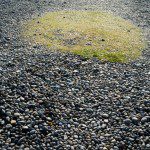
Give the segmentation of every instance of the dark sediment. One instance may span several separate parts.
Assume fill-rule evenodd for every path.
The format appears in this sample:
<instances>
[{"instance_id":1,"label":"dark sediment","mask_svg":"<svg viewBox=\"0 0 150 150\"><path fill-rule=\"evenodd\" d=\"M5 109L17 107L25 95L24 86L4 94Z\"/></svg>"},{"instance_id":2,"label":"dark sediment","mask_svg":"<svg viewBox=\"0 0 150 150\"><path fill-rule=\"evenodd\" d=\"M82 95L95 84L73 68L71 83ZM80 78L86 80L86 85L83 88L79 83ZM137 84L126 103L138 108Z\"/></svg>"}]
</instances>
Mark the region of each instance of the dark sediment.
<instances>
[{"instance_id":1,"label":"dark sediment","mask_svg":"<svg viewBox=\"0 0 150 150\"><path fill-rule=\"evenodd\" d=\"M61 149L82 149L80 150L89 149L105 150L114 149L141 149L146 150L150 149L149 138L149 120L150 122L149 111L150 106L149 97L150 93L149 88L149 78L150 74L149 67L149 47L143 52L143 56L137 60L128 64L110 63L103 63L94 58L89 60L70 54L65 54L57 52L51 52L42 47L33 46L22 40L19 35L20 22L25 19L29 19L33 15L38 15L46 11L50 11L64 9L99 9L110 10L124 18L131 20L143 29L148 40L149 26L148 17L150 4L147 0L139 1L127 1L123 0L118 2L112 1L84 1L72 2L71 0L65 1L46 0L44 1L32 0L28 1L8 0L2 0L0 7L0 99L0 145L1 149Z\"/></svg>"}]
</instances>

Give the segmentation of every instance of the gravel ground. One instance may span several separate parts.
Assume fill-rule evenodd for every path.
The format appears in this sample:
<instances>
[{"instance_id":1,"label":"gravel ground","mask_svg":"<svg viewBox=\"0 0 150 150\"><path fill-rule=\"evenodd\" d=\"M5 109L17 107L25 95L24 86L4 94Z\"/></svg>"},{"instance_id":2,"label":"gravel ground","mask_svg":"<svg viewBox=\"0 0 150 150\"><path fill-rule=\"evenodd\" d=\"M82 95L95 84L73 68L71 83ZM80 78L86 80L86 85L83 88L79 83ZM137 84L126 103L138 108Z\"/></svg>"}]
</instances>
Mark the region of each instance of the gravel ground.
<instances>
[{"instance_id":1,"label":"gravel ground","mask_svg":"<svg viewBox=\"0 0 150 150\"><path fill-rule=\"evenodd\" d=\"M20 22L33 16L39 15L46 11L50 11L66 9L76 9L105 10L110 11L132 21L144 30L146 38L149 39L149 31L150 31L148 18L150 3L148 0L132 0L128 1L124 0L78 0L77 2L70 0L63 1L57 0L1 0L0 7L0 100L0 146L2 150L20 149L29 150L84 150L139 150L149 150L150 146L149 135L150 135L149 124L150 118L149 114L150 106L149 97L150 99L149 82L150 71L149 64L149 47L143 52L143 56L140 59L129 64L109 63L103 63L94 58L89 60L83 58L72 54L64 54L56 52L50 52L45 48L32 45L21 39L19 35Z\"/></svg>"}]
</instances>

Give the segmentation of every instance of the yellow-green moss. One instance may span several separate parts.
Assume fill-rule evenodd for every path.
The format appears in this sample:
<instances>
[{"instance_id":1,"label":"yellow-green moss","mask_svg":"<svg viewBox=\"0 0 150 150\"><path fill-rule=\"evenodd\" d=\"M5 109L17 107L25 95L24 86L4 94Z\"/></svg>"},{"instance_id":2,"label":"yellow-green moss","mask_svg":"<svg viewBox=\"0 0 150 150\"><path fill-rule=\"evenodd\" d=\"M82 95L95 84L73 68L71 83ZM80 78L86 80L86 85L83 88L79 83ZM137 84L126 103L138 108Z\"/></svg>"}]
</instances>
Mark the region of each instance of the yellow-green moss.
<instances>
[{"instance_id":1,"label":"yellow-green moss","mask_svg":"<svg viewBox=\"0 0 150 150\"><path fill-rule=\"evenodd\" d=\"M127 62L133 60L137 58L141 55L141 50L146 46L142 38L141 30L130 22L119 17L113 15L109 13L90 11L59 11L55 12L50 12L45 14L41 17L27 21L24 26L22 36L30 40L31 42L49 47L50 49L59 50L66 52L71 52L88 58L95 57L99 58L101 60L115 62Z\"/></svg>"}]
</instances>

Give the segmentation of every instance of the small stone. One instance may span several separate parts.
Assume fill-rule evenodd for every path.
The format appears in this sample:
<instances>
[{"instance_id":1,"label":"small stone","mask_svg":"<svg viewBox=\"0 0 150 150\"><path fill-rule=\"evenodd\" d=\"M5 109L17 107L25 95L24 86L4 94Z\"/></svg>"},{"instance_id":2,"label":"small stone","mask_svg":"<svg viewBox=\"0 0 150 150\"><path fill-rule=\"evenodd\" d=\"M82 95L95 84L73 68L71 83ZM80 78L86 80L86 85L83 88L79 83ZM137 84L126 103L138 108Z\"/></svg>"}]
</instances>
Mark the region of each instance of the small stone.
<instances>
[{"instance_id":1,"label":"small stone","mask_svg":"<svg viewBox=\"0 0 150 150\"><path fill-rule=\"evenodd\" d=\"M35 125L34 128L37 129L38 129L38 125Z\"/></svg>"},{"instance_id":2,"label":"small stone","mask_svg":"<svg viewBox=\"0 0 150 150\"><path fill-rule=\"evenodd\" d=\"M110 142L115 143L117 141L114 139Z\"/></svg>"},{"instance_id":3,"label":"small stone","mask_svg":"<svg viewBox=\"0 0 150 150\"><path fill-rule=\"evenodd\" d=\"M53 135L54 137L58 137L60 135L56 132L54 132Z\"/></svg>"},{"instance_id":4,"label":"small stone","mask_svg":"<svg viewBox=\"0 0 150 150\"><path fill-rule=\"evenodd\" d=\"M104 129L105 129L107 125L106 124L102 124L101 128Z\"/></svg>"},{"instance_id":5,"label":"small stone","mask_svg":"<svg viewBox=\"0 0 150 150\"><path fill-rule=\"evenodd\" d=\"M67 125L69 129L71 126L70 124Z\"/></svg>"},{"instance_id":6,"label":"small stone","mask_svg":"<svg viewBox=\"0 0 150 150\"><path fill-rule=\"evenodd\" d=\"M136 63L135 66L140 67L141 65L141 63Z\"/></svg>"},{"instance_id":7,"label":"small stone","mask_svg":"<svg viewBox=\"0 0 150 150\"><path fill-rule=\"evenodd\" d=\"M53 120L49 117L45 118L49 121L51 121Z\"/></svg>"},{"instance_id":8,"label":"small stone","mask_svg":"<svg viewBox=\"0 0 150 150\"><path fill-rule=\"evenodd\" d=\"M0 67L0 71L3 71L3 69L4 68Z\"/></svg>"},{"instance_id":9,"label":"small stone","mask_svg":"<svg viewBox=\"0 0 150 150\"><path fill-rule=\"evenodd\" d=\"M38 103L41 104L44 102L42 100L38 100Z\"/></svg>"},{"instance_id":10,"label":"small stone","mask_svg":"<svg viewBox=\"0 0 150 150\"><path fill-rule=\"evenodd\" d=\"M104 122L107 123L110 121L108 119L104 119Z\"/></svg>"},{"instance_id":11,"label":"small stone","mask_svg":"<svg viewBox=\"0 0 150 150\"><path fill-rule=\"evenodd\" d=\"M62 126L64 124L61 122L59 122L59 126Z\"/></svg>"},{"instance_id":12,"label":"small stone","mask_svg":"<svg viewBox=\"0 0 150 150\"><path fill-rule=\"evenodd\" d=\"M37 105L33 103L29 103L28 106L29 109L34 109L36 106Z\"/></svg>"},{"instance_id":13,"label":"small stone","mask_svg":"<svg viewBox=\"0 0 150 150\"><path fill-rule=\"evenodd\" d=\"M50 126L53 126L53 122L49 121L47 124Z\"/></svg>"},{"instance_id":14,"label":"small stone","mask_svg":"<svg viewBox=\"0 0 150 150\"><path fill-rule=\"evenodd\" d=\"M129 96L125 96L125 99L129 100L131 97Z\"/></svg>"},{"instance_id":15,"label":"small stone","mask_svg":"<svg viewBox=\"0 0 150 150\"><path fill-rule=\"evenodd\" d=\"M92 42L87 42L86 45L91 46L92 44Z\"/></svg>"},{"instance_id":16,"label":"small stone","mask_svg":"<svg viewBox=\"0 0 150 150\"><path fill-rule=\"evenodd\" d=\"M20 113L14 113L15 118L16 117L19 117L20 115Z\"/></svg>"},{"instance_id":17,"label":"small stone","mask_svg":"<svg viewBox=\"0 0 150 150\"><path fill-rule=\"evenodd\" d=\"M0 119L0 125L4 125L5 123L5 121L4 120Z\"/></svg>"},{"instance_id":18,"label":"small stone","mask_svg":"<svg viewBox=\"0 0 150 150\"><path fill-rule=\"evenodd\" d=\"M27 115L23 117L26 119L29 119L29 116Z\"/></svg>"},{"instance_id":19,"label":"small stone","mask_svg":"<svg viewBox=\"0 0 150 150\"><path fill-rule=\"evenodd\" d=\"M146 144L146 148L149 149L150 149L150 144Z\"/></svg>"},{"instance_id":20,"label":"small stone","mask_svg":"<svg viewBox=\"0 0 150 150\"><path fill-rule=\"evenodd\" d=\"M93 73L95 73L95 74L99 72L99 69L97 68L93 68Z\"/></svg>"},{"instance_id":21,"label":"small stone","mask_svg":"<svg viewBox=\"0 0 150 150\"><path fill-rule=\"evenodd\" d=\"M28 132L29 131L29 127L27 126L23 126L22 129L23 132Z\"/></svg>"},{"instance_id":22,"label":"small stone","mask_svg":"<svg viewBox=\"0 0 150 150\"><path fill-rule=\"evenodd\" d=\"M144 100L144 105L148 107L150 106L150 101L148 100Z\"/></svg>"},{"instance_id":23,"label":"small stone","mask_svg":"<svg viewBox=\"0 0 150 150\"><path fill-rule=\"evenodd\" d=\"M86 109L87 113L92 113L93 111L93 109L89 108Z\"/></svg>"},{"instance_id":24,"label":"small stone","mask_svg":"<svg viewBox=\"0 0 150 150\"><path fill-rule=\"evenodd\" d=\"M22 101L26 100L22 97L18 98Z\"/></svg>"},{"instance_id":25,"label":"small stone","mask_svg":"<svg viewBox=\"0 0 150 150\"><path fill-rule=\"evenodd\" d=\"M71 146L71 150L75 150L74 146Z\"/></svg>"},{"instance_id":26,"label":"small stone","mask_svg":"<svg viewBox=\"0 0 150 150\"><path fill-rule=\"evenodd\" d=\"M31 129L30 134L35 134L36 132L36 130L32 130Z\"/></svg>"},{"instance_id":27,"label":"small stone","mask_svg":"<svg viewBox=\"0 0 150 150\"><path fill-rule=\"evenodd\" d=\"M12 128L12 125L11 124L7 124L6 127L7 129Z\"/></svg>"},{"instance_id":28,"label":"small stone","mask_svg":"<svg viewBox=\"0 0 150 150\"><path fill-rule=\"evenodd\" d=\"M109 116L109 115L105 113L103 114L102 115L103 118L108 118Z\"/></svg>"},{"instance_id":29,"label":"small stone","mask_svg":"<svg viewBox=\"0 0 150 150\"><path fill-rule=\"evenodd\" d=\"M143 123L143 124L147 122L148 120L148 116L146 116L141 119L141 123Z\"/></svg>"},{"instance_id":30,"label":"small stone","mask_svg":"<svg viewBox=\"0 0 150 150\"><path fill-rule=\"evenodd\" d=\"M137 125L139 120L138 119L137 117L133 117L132 120L133 124L136 124Z\"/></svg>"},{"instance_id":31,"label":"small stone","mask_svg":"<svg viewBox=\"0 0 150 150\"><path fill-rule=\"evenodd\" d=\"M80 145L79 148L80 146L80 150L85 150L85 146Z\"/></svg>"},{"instance_id":32,"label":"small stone","mask_svg":"<svg viewBox=\"0 0 150 150\"><path fill-rule=\"evenodd\" d=\"M7 116L6 111L5 110L0 108L0 116Z\"/></svg>"},{"instance_id":33,"label":"small stone","mask_svg":"<svg viewBox=\"0 0 150 150\"><path fill-rule=\"evenodd\" d=\"M6 118L7 121L10 121L10 117L8 115Z\"/></svg>"},{"instance_id":34,"label":"small stone","mask_svg":"<svg viewBox=\"0 0 150 150\"><path fill-rule=\"evenodd\" d=\"M132 121L129 119L125 119L124 121L125 125L130 125Z\"/></svg>"},{"instance_id":35,"label":"small stone","mask_svg":"<svg viewBox=\"0 0 150 150\"><path fill-rule=\"evenodd\" d=\"M67 135L64 135L64 140L67 140L68 139Z\"/></svg>"},{"instance_id":36,"label":"small stone","mask_svg":"<svg viewBox=\"0 0 150 150\"><path fill-rule=\"evenodd\" d=\"M16 124L16 120L11 120L11 124L14 125Z\"/></svg>"},{"instance_id":37,"label":"small stone","mask_svg":"<svg viewBox=\"0 0 150 150\"><path fill-rule=\"evenodd\" d=\"M49 129L45 126L41 126L40 129L41 133L46 134L47 134L48 130Z\"/></svg>"},{"instance_id":38,"label":"small stone","mask_svg":"<svg viewBox=\"0 0 150 150\"><path fill-rule=\"evenodd\" d=\"M86 128L87 127L86 124L81 124L82 128Z\"/></svg>"},{"instance_id":39,"label":"small stone","mask_svg":"<svg viewBox=\"0 0 150 150\"><path fill-rule=\"evenodd\" d=\"M74 135L74 138L78 139L78 135Z\"/></svg>"},{"instance_id":40,"label":"small stone","mask_svg":"<svg viewBox=\"0 0 150 150\"><path fill-rule=\"evenodd\" d=\"M74 70L73 73L75 73L75 74L80 72L78 70Z\"/></svg>"}]
</instances>

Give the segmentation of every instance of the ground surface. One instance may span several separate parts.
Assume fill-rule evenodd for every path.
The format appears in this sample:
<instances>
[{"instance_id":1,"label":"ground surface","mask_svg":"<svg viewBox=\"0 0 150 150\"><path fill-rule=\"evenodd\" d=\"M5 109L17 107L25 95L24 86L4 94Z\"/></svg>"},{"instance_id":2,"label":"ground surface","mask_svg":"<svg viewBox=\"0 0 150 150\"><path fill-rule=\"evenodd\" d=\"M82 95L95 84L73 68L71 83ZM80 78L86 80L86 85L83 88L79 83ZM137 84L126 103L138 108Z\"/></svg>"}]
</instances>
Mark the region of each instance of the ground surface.
<instances>
[{"instance_id":1,"label":"ground surface","mask_svg":"<svg viewBox=\"0 0 150 150\"><path fill-rule=\"evenodd\" d=\"M142 33L141 29L137 27L130 22L112 14L99 11L88 11L84 10L80 11L79 10L75 11L60 11L45 13L40 17L34 18L24 23L21 35L26 39L28 39L31 43L48 47L52 51L57 50L65 52L69 52L80 55L85 58L91 58L95 57L102 61L117 62L126 62L137 59L140 55L142 50L146 47L146 42L143 42L142 37Z\"/></svg>"},{"instance_id":2,"label":"ground surface","mask_svg":"<svg viewBox=\"0 0 150 150\"><path fill-rule=\"evenodd\" d=\"M129 64L107 63L102 63L96 59L85 60L81 57L68 54L64 54L56 52L50 52L45 48L31 45L24 41L19 36L19 29L20 22L24 20L40 14L46 11L62 10L67 9L76 9L80 10L85 9L94 10L101 9L110 11L132 21L143 29L148 41L149 29L149 24L148 17L150 4L148 0L132 0L128 1L124 0L80 0L76 1L68 0L64 1L52 0L38 1L40 0L1 0L0 9L0 103L0 145L1 149L54 149L72 149L83 150L89 149L93 150L126 149L141 149L145 150L150 148L149 139L149 108L150 104L148 100L150 95L149 88L149 48L143 52L143 56L138 60Z\"/></svg>"}]
</instances>

